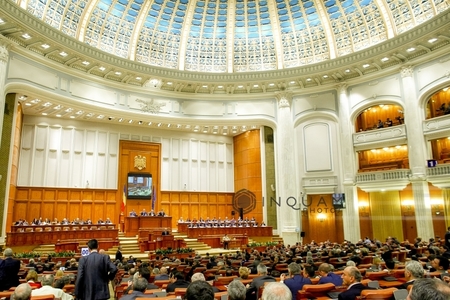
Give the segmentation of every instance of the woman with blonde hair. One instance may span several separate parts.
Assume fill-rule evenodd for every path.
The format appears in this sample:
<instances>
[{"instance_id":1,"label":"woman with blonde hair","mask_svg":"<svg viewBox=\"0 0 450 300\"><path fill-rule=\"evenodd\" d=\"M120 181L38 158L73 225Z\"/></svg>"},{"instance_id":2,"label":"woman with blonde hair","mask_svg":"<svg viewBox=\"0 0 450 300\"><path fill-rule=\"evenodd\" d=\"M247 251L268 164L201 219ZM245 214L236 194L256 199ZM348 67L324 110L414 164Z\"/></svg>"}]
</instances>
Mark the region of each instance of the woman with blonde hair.
<instances>
[{"instance_id":1,"label":"woman with blonde hair","mask_svg":"<svg viewBox=\"0 0 450 300\"><path fill-rule=\"evenodd\" d=\"M246 267L240 267L239 270L239 277L234 280L241 280L248 279L249 274L250 272L248 268Z\"/></svg>"},{"instance_id":2,"label":"woman with blonde hair","mask_svg":"<svg viewBox=\"0 0 450 300\"><path fill-rule=\"evenodd\" d=\"M38 280L38 275L36 271L34 270L29 270L25 279L27 282L31 287L33 289L41 288L41 284Z\"/></svg>"}]
</instances>

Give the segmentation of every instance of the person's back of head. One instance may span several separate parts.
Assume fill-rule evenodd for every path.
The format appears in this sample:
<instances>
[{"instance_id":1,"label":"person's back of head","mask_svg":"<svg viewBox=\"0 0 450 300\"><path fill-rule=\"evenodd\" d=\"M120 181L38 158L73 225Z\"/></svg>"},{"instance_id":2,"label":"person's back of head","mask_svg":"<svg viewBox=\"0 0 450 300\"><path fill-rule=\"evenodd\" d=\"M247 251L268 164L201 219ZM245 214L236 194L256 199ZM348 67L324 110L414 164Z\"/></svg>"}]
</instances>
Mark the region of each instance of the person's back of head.
<instances>
[{"instance_id":1,"label":"person's back of head","mask_svg":"<svg viewBox=\"0 0 450 300\"><path fill-rule=\"evenodd\" d=\"M171 277L177 280L183 280L185 279L183 274L182 273L178 271L174 271L171 275L170 277Z\"/></svg>"},{"instance_id":2,"label":"person's back of head","mask_svg":"<svg viewBox=\"0 0 450 300\"><path fill-rule=\"evenodd\" d=\"M213 289L211 285L205 281L198 280L193 282L187 287L186 293L184 297L184 300L214 300L214 293Z\"/></svg>"},{"instance_id":3,"label":"person's back of head","mask_svg":"<svg viewBox=\"0 0 450 300\"><path fill-rule=\"evenodd\" d=\"M441 281L442 280L431 278L422 278L415 280L413 285L409 293L409 298L407 299L414 300L446 300L450 299L450 287L446 284Z\"/></svg>"},{"instance_id":4,"label":"person's back of head","mask_svg":"<svg viewBox=\"0 0 450 300\"><path fill-rule=\"evenodd\" d=\"M32 288L31 287L28 283L22 283L16 287L12 295L12 299L17 300L26 300L31 299Z\"/></svg>"},{"instance_id":5,"label":"person's back of head","mask_svg":"<svg viewBox=\"0 0 450 300\"><path fill-rule=\"evenodd\" d=\"M261 299L264 300L291 300L292 298L292 294L290 290L284 283L276 282L272 282L266 285L265 286L262 295Z\"/></svg>"},{"instance_id":6,"label":"person's back of head","mask_svg":"<svg viewBox=\"0 0 450 300\"><path fill-rule=\"evenodd\" d=\"M246 298L246 293L247 289L246 288L242 282L238 280L232 280L228 286L228 299L231 300L245 300Z\"/></svg>"},{"instance_id":7,"label":"person's back of head","mask_svg":"<svg viewBox=\"0 0 450 300\"><path fill-rule=\"evenodd\" d=\"M267 273L267 268L264 264L260 263L257 267L257 272L261 275L266 275Z\"/></svg>"},{"instance_id":8,"label":"person's back of head","mask_svg":"<svg viewBox=\"0 0 450 300\"><path fill-rule=\"evenodd\" d=\"M205 277L203 273L198 272L198 273L193 274L191 278L191 282L198 281L206 281Z\"/></svg>"},{"instance_id":9,"label":"person's back of head","mask_svg":"<svg viewBox=\"0 0 450 300\"><path fill-rule=\"evenodd\" d=\"M393 260L389 260L385 261L386 268L390 270L393 270L395 267L395 261Z\"/></svg>"},{"instance_id":10,"label":"person's back of head","mask_svg":"<svg viewBox=\"0 0 450 300\"><path fill-rule=\"evenodd\" d=\"M54 276L51 274L46 274L46 275L42 277L41 282L42 286L53 286L54 280Z\"/></svg>"},{"instance_id":11,"label":"person's back of head","mask_svg":"<svg viewBox=\"0 0 450 300\"><path fill-rule=\"evenodd\" d=\"M146 267L141 267L139 270L139 276L141 276L141 277L146 279L148 282L150 279L150 270Z\"/></svg>"},{"instance_id":12,"label":"person's back of head","mask_svg":"<svg viewBox=\"0 0 450 300\"><path fill-rule=\"evenodd\" d=\"M417 261L413 260L406 262L405 268L405 272L409 272L412 278L422 278L424 275L424 269L421 263Z\"/></svg>"},{"instance_id":13,"label":"person's back of head","mask_svg":"<svg viewBox=\"0 0 450 300\"><path fill-rule=\"evenodd\" d=\"M137 277L133 282L133 290L143 292L146 290L148 283L147 279L146 279L142 277Z\"/></svg>"},{"instance_id":14,"label":"person's back of head","mask_svg":"<svg viewBox=\"0 0 450 300\"><path fill-rule=\"evenodd\" d=\"M3 255L4 253L5 258L12 257L13 257L13 250L11 248L7 248L5 249Z\"/></svg>"},{"instance_id":15,"label":"person's back of head","mask_svg":"<svg viewBox=\"0 0 450 300\"><path fill-rule=\"evenodd\" d=\"M91 250L98 249L98 241L96 239L93 239L89 240L87 244L89 249Z\"/></svg>"},{"instance_id":16,"label":"person's back of head","mask_svg":"<svg viewBox=\"0 0 450 300\"><path fill-rule=\"evenodd\" d=\"M63 289L63 288L65 285L65 280L62 278L60 278L56 280L53 285L54 288Z\"/></svg>"},{"instance_id":17,"label":"person's back of head","mask_svg":"<svg viewBox=\"0 0 450 300\"><path fill-rule=\"evenodd\" d=\"M160 269L160 273L161 275L169 273L168 272L168 271L166 267L161 267Z\"/></svg>"},{"instance_id":18,"label":"person's back of head","mask_svg":"<svg viewBox=\"0 0 450 300\"><path fill-rule=\"evenodd\" d=\"M302 273L301 272L301 265L298 264L294 262L293 262L288 265L288 269L290 273L290 274L294 275Z\"/></svg>"}]
</instances>

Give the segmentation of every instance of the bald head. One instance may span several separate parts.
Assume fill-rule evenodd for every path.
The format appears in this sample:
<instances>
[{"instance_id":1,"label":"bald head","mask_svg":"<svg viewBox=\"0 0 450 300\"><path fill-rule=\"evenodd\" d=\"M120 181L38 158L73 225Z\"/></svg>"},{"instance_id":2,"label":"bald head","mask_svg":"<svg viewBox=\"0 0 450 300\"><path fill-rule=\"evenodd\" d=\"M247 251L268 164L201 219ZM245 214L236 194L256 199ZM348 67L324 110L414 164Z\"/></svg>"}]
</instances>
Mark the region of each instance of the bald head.
<instances>
[{"instance_id":1,"label":"bald head","mask_svg":"<svg viewBox=\"0 0 450 300\"><path fill-rule=\"evenodd\" d=\"M14 291L13 295L13 299L16 300L27 300L31 298L31 294L32 290L31 286L27 283L23 283L19 285L18 285Z\"/></svg>"}]
</instances>

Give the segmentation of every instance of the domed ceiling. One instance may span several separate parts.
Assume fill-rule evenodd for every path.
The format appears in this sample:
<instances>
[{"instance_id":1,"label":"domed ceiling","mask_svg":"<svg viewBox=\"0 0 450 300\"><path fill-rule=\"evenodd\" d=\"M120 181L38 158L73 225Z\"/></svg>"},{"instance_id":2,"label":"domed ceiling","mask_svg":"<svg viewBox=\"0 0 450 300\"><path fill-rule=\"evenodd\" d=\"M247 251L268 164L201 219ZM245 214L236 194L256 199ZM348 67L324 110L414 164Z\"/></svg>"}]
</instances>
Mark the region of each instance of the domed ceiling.
<instances>
[{"instance_id":1,"label":"domed ceiling","mask_svg":"<svg viewBox=\"0 0 450 300\"><path fill-rule=\"evenodd\" d=\"M128 59L154 66L187 71L220 73L251 72L299 67L343 56L382 42L398 35L424 22L449 8L449 0L305 0L261 0L257 1L239 0L179 0L32 0L12 0L35 16L66 34L101 50Z\"/></svg>"}]
</instances>

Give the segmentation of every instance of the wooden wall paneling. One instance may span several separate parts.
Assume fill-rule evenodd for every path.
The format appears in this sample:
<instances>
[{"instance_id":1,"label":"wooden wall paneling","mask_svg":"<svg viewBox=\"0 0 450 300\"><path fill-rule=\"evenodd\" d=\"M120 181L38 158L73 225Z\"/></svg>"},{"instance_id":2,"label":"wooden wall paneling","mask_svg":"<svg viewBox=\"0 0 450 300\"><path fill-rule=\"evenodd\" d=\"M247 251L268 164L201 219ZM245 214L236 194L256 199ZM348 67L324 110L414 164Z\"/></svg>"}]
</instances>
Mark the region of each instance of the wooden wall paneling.
<instances>
[{"instance_id":1,"label":"wooden wall paneling","mask_svg":"<svg viewBox=\"0 0 450 300\"><path fill-rule=\"evenodd\" d=\"M16 201L14 205L14 213L12 222L14 222L17 220L22 219L26 219L28 222L32 220L28 219L28 201Z\"/></svg>"},{"instance_id":2,"label":"wooden wall paneling","mask_svg":"<svg viewBox=\"0 0 450 300\"><path fill-rule=\"evenodd\" d=\"M193 218L198 219L200 217L199 204L197 203L192 203L189 208L191 212L191 217L192 215L191 219Z\"/></svg>"},{"instance_id":3,"label":"wooden wall paneling","mask_svg":"<svg viewBox=\"0 0 450 300\"><path fill-rule=\"evenodd\" d=\"M80 214L78 217L83 220L85 220L88 218L92 220L93 218L93 213L94 209L93 208L94 204L92 201L88 201L84 200L81 204ZM102 205L103 207L103 202Z\"/></svg>"},{"instance_id":4,"label":"wooden wall paneling","mask_svg":"<svg viewBox=\"0 0 450 300\"><path fill-rule=\"evenodd\" d=\"M43 200L53 200L53 202L56 198L57 193L56 189L45 189L43 192Z\"/></svg>"},{"instance_id":5,"label":"wooden wall paneling","mask_svg":"<svg viewBox=\"0 0 450 300\"><path fill-rule=\"evenodd\" d=\"M18 189L17 191L16 189L15 198L17 200L28 200L30 197L30 190L28 189Z\"/></svg>"},{"instance_id":6,"label":"wooden wall paneling","mask_svg":"<svg viewBox=\"0 0 450 300\"><path fill-rule=\"evenodd\" d=\"M54 218L55 212L54 214L55 204L54 199L47 199L49 200L45 200L42 204L42 211L41 215L43 219L48 218L51 220L55 219Z\"/></svg>"},{"instance_id":7,"label":"wooden wall paneling","mask_svg":"<svg viewBox=\"0 0 450 300\"><path fill-rule=\"evenodd\" d=\"M30 188L30 198L28 199L33 200L41 200L43 197L43 190L35 188Z\"/></svg>"},{"instance_id":8,"label":"wooden wall paneling","mask_svg":"<svg viewBox=\"0 0 450 300\"><path fill-rule=\"evenodd\" d=\"M104 206L104 210L102 212L101 211L103 220L105 220L105 218L110 218L111 221L115 224L119 224L119 213L118 213L120 210L121 209L117 210L117 205L114 203L107 203L102 206ZM95 216L94 216L96 219L97 221L99 217Z\"/></svg>"},{"instance_id":9,"label":"wooden wall paneling","mask_svg":"<svg viewBox=\"0 0 450 300\"><path fill-rule=\"evenodd\" d=\"M81 206L80 202L69 202L69 206L68 215L69 220L72 221L77 218L81 218L82 217Z\"/></svg>"},{"instance_id":10,"label":"wooden wall paneling","mask_svg":"<svg viewBox=\"0 0 450 300\"><path fill-rule=\"evenodd\" d=\"M64 200L65 201L57 201L56 204L55 215L54 217L58 218L59 222L60 221L64 218L68 218L69 216L69 205L68 201Z\"/></svg>"},{"instance_id":11,"label":"wooden wall paneling","mask_svg":"<svg viewBox=\"0 0 450 300\"><path fill-rule=\"evenodd\" d=\"M208 217L211 219L214 217L220 216L220 210L218 209L218 205L214 205L212 204L208 206L208 210L209 210L207 215L205 216Z\"/></svg>"},{"instance_id":12,"label":"wooden wall paneling","mask_svg":"<svg viewBox=\"0 0 450 300\"><path fill-rule=\"evenodd\" d=\"M203 218L204 219L206 219L208 217L212 218L213 217L209 215L210 211L209 210L209 205L207 204L202 204L204 203L200 204L199 205L199 216Z\"/></svg>"},{"instance_id":13,"label":"wooden wall paneling","mask_svg":"<svg viewBox=\"0 0 450 300\"><path fill-rule=\"evenodd\" d=\"M109 215L108 210L105 210L105 203L95 202L93 204L91 216L90 217L94 225L97 221L101 218L104 222L107 216L108 217L113 221L112 222L117 223L112 220L116 219L116 217L112 215Z\"/></svg>"},{"instance_id":14,"label":"wooden wall paneling","mask_svg":"<svg viewBox=\"0 0 450 300\"><path fill-rule=\"evenodd\" d=\"M179 196L177 197L180 197L180 202L190 202L190 194L186 193L179 193L181 194L175 193Z\"/></svg>"},{"instance_id":15,"label":"wooden wall paneling","mask_svg":"<svg viewBox=\"0 0 450 300\"><path fill-rule=\"evenodd\" d=\"M181 217L182 215L183 219L188 219L193 220L193 215L191 210L190 209L190 205L187 203L183 203L178 207L180 207Z\"/></svg>"},{"instance_id":16,"label":"wooden wall paneling","mask_svg":"<svg viewBox=\"0 0 450 300\"><path fill-rule=\"evenodd\" d=\"M35 218L37 218L41 217L42 213L41 201L31 201L28 203L27 212L27 216L26 220L29 222L33 220Z\"/></svg>"}]
</instances>

